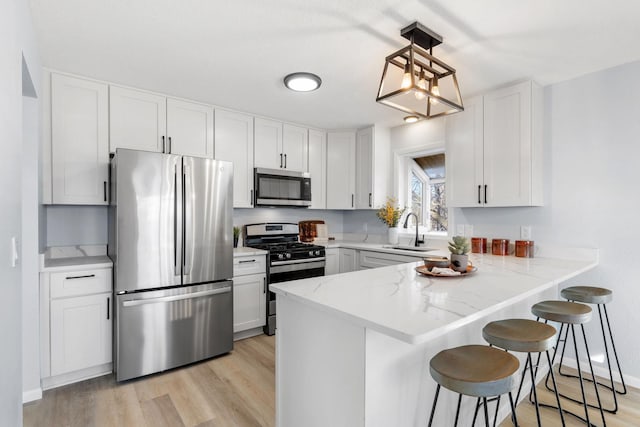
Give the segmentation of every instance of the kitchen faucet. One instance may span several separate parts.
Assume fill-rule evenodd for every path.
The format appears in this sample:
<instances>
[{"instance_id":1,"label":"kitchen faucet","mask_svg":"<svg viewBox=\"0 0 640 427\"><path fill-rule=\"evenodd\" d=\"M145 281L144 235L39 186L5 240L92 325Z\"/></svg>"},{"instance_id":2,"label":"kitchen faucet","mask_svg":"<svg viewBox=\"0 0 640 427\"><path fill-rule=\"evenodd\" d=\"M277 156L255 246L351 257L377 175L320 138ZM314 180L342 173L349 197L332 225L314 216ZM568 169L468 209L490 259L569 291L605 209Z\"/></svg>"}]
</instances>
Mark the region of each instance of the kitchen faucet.
<instances>
[{"instance_id":1,"label":"kitchen faucet","mask_svg":"<svg viewBox=\"0 0 640 427\"><path fill-rule=\"evenodd\" d=\"M406 217L404 223L403 228L407 229L408 227L408 223L409 217L413 215L415 217L416 221L416 232L415 236L414 245L415 247L419 247L419 244L424 242L419 240L418 235L418 218L416 214L412 212L409 212Z\"/></svg>"}]
</instances>

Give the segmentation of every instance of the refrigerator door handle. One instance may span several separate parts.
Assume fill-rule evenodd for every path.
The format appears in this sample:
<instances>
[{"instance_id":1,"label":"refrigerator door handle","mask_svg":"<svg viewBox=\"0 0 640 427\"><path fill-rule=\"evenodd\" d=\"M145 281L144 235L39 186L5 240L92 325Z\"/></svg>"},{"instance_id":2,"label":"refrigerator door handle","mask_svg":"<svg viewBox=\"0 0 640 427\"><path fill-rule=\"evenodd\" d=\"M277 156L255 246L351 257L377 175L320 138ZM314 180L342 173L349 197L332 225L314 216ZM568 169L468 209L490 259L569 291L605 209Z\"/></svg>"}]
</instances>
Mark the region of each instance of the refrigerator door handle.
<instances>
[{"instance_id":1,"label":"refrigerator door handle","mask_svg":"<svg viewBox=\"0 0 640 427\"><path fill-rule=\"evenodd\" d=\"M122 302L123 307L138 306L148 304L154 304L162 302L170 302L201 297L210 295L221 294L231 292L231 286L225 286L225 287L204 291L183 294L157 298L137 299L127 300Z\"/></svg>"},{"instance_id":2,"label":"refrigerator door handle","mask_svg":"<svg viewBox=\"0 0 640 427\"><path fill-rule=\"evenodd\" d=\"M182 267L182 260L183 256L182 245L183 222L182 215L183 210L182 195L182 190L183 182L181 178L183 174L177 169L181 167L179 163L174 166L174 225L173 229L174 235L174 275L179 277L182 273L181 269Z\"/></svg>"},{"instance_id":3,"label":"refrigerator door handle","mask_svg":"<svg viewBox=\"0 0 640 427\"><path fill-rule=\"evenodd\" d=\"M192 248L189 246L192 244L193 240L190 234L191 221L193 220L191 203L192 183L192 170L185 164L183 164L183 223L182 221L183 227L183 276L189 275L191 270L191 252Z\"/></svg>"}]
</instances>

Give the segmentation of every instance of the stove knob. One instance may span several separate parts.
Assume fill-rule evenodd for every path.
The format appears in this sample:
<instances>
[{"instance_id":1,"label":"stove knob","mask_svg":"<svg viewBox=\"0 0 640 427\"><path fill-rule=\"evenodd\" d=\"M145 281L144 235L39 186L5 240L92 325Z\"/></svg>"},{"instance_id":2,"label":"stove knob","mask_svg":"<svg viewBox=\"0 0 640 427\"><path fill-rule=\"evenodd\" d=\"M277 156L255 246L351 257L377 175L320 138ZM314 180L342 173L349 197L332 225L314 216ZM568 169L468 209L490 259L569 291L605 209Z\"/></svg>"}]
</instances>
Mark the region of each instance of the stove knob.
<instances>
[{"instance_id":1,"label":"stove knob","mask_svg":"<svg viewBox=\"0 0 640 427\"><path fill-rule=\"evenodd\" d=\"M277 255L278 259L282 260L283 258L284 260L284 254L280 253Z\"/></svg>"},{"instance_id":2,"label":"stove knob","mask_svg":"<svg viewBox=\"0 0 640 427\"><path fill-rule=\"evenodd\" d=\"M290 259L291 258L291 254L289 253L287 253L286 256L287 259Z\"/></svg>"},{"instance_id":3,"label":"stove knob","mask_svg":"<svg viewBox=\"0 0 640 427\"><path fill-rule=\"evenodd\" d=\"M317 250L313 253L317 256L321 256L319 255L321 254L319 250Z\"/></svg>"},{"instance_id":4,"label":"stove knob","mask_svg":"<svg viewBox=\"0 0 640 427\"><path fill-rule=\"evenodd\" d=\"M315 255L314 254L314 251L309 251L308 255L311 256Z\"/></svg>"}]
</instances>

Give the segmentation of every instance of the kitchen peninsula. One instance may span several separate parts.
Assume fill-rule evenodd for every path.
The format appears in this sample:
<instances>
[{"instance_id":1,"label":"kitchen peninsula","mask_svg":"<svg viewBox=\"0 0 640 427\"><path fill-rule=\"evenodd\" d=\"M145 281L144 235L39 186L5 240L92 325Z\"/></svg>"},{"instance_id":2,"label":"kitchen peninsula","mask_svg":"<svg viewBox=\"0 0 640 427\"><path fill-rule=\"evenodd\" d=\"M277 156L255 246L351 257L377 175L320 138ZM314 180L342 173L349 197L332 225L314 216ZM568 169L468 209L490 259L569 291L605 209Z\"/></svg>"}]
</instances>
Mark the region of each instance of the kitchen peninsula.
<instances>
[{"instance_id":1,"label":"kitchen peninsula","mask_svg":"<svg viewBox=\"0 0 640 427\"><path fill-rule=\"evenodd\" d=\"M414 270L419 262L271 285L270 289L277 294L278 322L276 337L276 424L281 427L296 426L414 426L426 424L436 387L429 373L428 362L439 350L465 344L483 344L481 330L488 321L513 317L532 318L529 307L540 300L558 298L558 285L597 266L597 251L586 250L561 258L542 251L538 258L517 258L510 256L475 255L471 258L478 271L474 274L463 277L434 278L421 276ZM434 425L450 425L458 395L447 392L441 394ZM470 423L475 399L463 400L462 423Z\"/></svg>"}]
</instances>

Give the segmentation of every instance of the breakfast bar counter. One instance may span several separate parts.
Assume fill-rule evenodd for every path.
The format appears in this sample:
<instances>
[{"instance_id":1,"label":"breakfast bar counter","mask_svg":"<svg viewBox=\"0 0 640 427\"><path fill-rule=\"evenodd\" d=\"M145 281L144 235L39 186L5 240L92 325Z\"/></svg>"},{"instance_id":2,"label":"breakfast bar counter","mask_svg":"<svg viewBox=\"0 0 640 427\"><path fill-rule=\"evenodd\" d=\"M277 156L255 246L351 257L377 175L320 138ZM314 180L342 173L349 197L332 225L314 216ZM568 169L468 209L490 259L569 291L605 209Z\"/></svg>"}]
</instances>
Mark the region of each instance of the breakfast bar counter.
<instances>
[{"instance_id":1,"label":"breakfast bar counter","mask_svg":"<svg viewBox=\"0 0 640 427\"><path fill-rule=\"evenodd\" d=\"M422 263L412 263L283 283L271 284L270 289L277 294L278 322L276 336L276 422L278 426L414 426L426 424L435 387L429 373L428 362L439 350L465 344L483 344L481 330L488 321L513 317L532 318L529 307L543 299L557 299L559 284L597 266L597 250L575 253L575 260L554 257L518 258L512 256L472 255L470 259L478 270L474 274L454 277L426 277L414 271ZM441 397L434 425L444 425L454 413L457 397L445 393ZM460 421L470 423L473 405L469 398L469 405L463 405Z\"/></svg>"}]
</instances>

